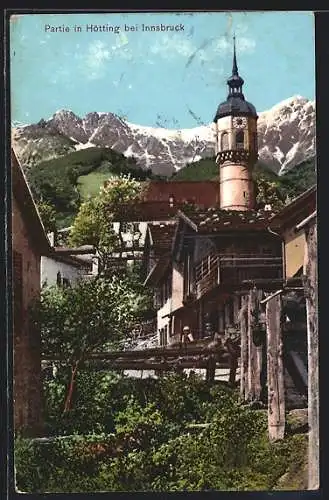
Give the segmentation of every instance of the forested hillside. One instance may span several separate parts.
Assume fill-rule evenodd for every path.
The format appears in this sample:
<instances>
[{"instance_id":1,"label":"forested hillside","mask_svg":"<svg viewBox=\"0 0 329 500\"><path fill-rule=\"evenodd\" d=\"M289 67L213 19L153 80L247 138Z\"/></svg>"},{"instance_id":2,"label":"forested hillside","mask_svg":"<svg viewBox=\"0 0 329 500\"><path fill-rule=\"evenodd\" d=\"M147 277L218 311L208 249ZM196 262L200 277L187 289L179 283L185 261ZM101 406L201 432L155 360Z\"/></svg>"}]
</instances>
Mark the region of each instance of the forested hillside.
<instances>
[{"instance_id":1,"label":"forested hillside","mask_svg":"<svg viewBox=\"0 0 329 500\"><path fill-rule=\"evenodd\" d=\"M301 163L281 176L277 175L273 170L262 161L258 161L253 172L254 179L256 183L261 179L274 183L283 199L291 199L297 196L316 183L316 174L315 157ZM215 157L200 160L200 161L189 164L171 177L171 181L213 180L218 179L219 170L215 162Z\"/></svg>"},{"instance_id":2,"label":"forested hillside","mask_svg":"<svg viewBox=\"0 0 329 500\"><path fill-rule=\"evenodd\" d=\"M134 158L129 158L108 148L93 147L74 152L62 157L42 162L26 169L26 174L34 196L37 202L43 201L53 206L57 214L57 223L60 228L71 223L81 203L87 196L97 194L100 186L112 175L129 174L135 179L142 180L154 177L150 170L144 170L137 166Z\"/></svg>"}]
</instances>

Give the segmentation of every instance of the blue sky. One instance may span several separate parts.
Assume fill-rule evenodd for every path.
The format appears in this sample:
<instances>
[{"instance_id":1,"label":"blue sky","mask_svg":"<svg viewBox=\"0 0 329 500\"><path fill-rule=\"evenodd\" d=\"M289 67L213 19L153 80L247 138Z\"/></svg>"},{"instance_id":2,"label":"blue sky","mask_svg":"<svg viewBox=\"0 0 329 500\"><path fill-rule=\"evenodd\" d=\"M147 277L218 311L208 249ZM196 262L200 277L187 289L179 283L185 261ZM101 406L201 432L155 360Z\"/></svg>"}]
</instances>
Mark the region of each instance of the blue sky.
<instances>
[{"instance_id":1,"label":"blue sky","mask_svg":"<svg viewBox=\"0 0 329 500\"><path fill-rule=\"evenodd\" d=\"M226 80L232 69L232 35L236 33L239 74L245 79L244 92L246 99L254 104L259 112L268 109L280 101L297 94L310 99L315 99L314 17L312 12L214 12L210 13L131 13L28 14L12 16L10 25L11 93L12 121L35 123L42 118L47 119L60 109L69 109L80 116L92 111L116 113L135 124L173 128L189 128L212 121L218 104L227 98ZM142 32L142 25L182 25L184 29L173 32ZM86 31L86 25L119 27L119 33L108 31ZM68 32L54 32L45 26L68 27ZM125 31L125 25L137 26L138 31ZM74 31L74 26L80 26L82 31Z\"/></svg>"}]
</instances>

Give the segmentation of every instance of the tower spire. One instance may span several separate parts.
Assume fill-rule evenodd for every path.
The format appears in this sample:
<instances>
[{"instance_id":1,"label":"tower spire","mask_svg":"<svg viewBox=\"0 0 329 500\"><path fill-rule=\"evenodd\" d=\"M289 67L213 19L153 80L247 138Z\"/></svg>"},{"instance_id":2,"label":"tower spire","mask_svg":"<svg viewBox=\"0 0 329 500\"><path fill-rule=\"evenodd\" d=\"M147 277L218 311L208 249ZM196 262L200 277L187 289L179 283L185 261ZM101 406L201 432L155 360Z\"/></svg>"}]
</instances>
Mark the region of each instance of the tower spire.
<instances>
[{"instance_id":1,"label":"tower spire","mask_svg":"<svg viewBox=\"0 0 329 500\"><path fill-rule=\"evenodd\" d=\"M228 87L229 85L229 93L228 98L232 97L239 97L244 100L244 96L242 91L242 87L244 83L244 81L240 76L238 72L238 68L236 54L236 38L234 33L233 40L233 59L232 74L227 81Z\"/></svg>"},{"instance_id":2,"label":"tower spire","mask_svg":"<svg viewBox=\"0 0 329 500\"><path fill-rule=\"evenodd\" d=\"M237 76L238 76L238 69L236 57L236 37L234 33L233 40L234 47L233 58L233 62L232 75Z\"/></svg>"}]
</instances>

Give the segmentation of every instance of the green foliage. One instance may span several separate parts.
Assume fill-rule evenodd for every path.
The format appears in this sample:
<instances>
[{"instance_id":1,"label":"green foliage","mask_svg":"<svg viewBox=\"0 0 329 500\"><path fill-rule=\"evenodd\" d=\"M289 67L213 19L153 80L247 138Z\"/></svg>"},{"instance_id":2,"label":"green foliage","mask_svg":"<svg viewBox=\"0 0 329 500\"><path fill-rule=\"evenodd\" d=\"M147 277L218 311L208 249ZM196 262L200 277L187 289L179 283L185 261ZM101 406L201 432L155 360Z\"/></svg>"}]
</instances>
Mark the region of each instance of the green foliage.
<instances>
[{"instance_id":1,"label":"green foliage","mask_svg":"<svg viewBox=\"0 0 329 500\"><path fill-rule=\"evenodd\" d=\"M316 158L312 158L308 160L293 168L283 175L279 177L280 190L285 198L293 199L309 188L316 184L317 180L316 171Z\"/></svg>"},{"instance_id":2,"label":"green foliage","mask_svg":"<svg viewBox=\"0 0 329 500\"><path fill-rule=\"evenodd\" d=\"M34 196L38 202L41 198L54 206L58 215L58 224L62 227L70 222L78 210L81 202L81 195L79 191L79 185L83 184L83 198L95 192L95 178L92 178L92 188L86 186L87 180L84 176L93 173L98 174L98 179L101 184L106 176L109 177L113 175L129 175L139 180L144 180L151 177L152 173L148 170L144 170L137 166L134 158L129 158L108 148L92 147L73 152L61 157L31 165L27 171L28 180Z\"/></svg>"},{"instance_id":3,"label":"green foliage","mask_svg":"<svg viewBox=\"0 0 329 500\"><path fill-rule=\"evenodd\" d=\"M91 197L97 196L99 192L100 187L109 179L109 172L106 173L98 171L94 171L87 175L81 176L78 179L78 188L82 201L86 201Z\"/></svg>"},{"instance_id":4,"label":"green foliage","mask_svg":"<svg viewBox=\"0 0 329 500\"><path fill-rule=\"evenodd\" d=\"M91 431L86 429L83 436L77 434L63 439L57 438L46 443L17 439L15 446L18 489L29 492L152 491L272 490L281 487L280 478L287 472L297 488L302 482L294 480L304 466L307 444L307 435L294 435L275 443L269 443L267 435L267 412L257 412L239 404L236 393L224 386L218 385L211 387L198 377L170 375L158 380L151 379L139 380L127 379L108 374L107 379L104 372L87 383L87 371L78 384L86 385L84 398L90 397L95 408L95 420L101 421L99 408L104 407L111 416L111 424L106 428ZM195 418L210 425L201 430L193 431L187 426ZM83 408L85 416L90 410L91 406ZM184 414L181 410L181 404L188 410ZM191 414L191 399L194 410ZM94 390L89 389L94 382ZM98 391L99 397L93 394Z\"/></svg>"},{"instance_id":5,"label":"green foliage","mask_svg":"<svg viewBox=\"0 0 329 500\"><path fill-rule=\"evenodd\" d=\"M54 286L43 288L41 295L41 300L34 312L35 319L41 327L42 351L44 355L58 355L59 353L71 363L82 359L85 355L109 342L114 342L123 337L134 318L135 304L136 295L124 281L114 276L109 280L96 278L86 281L82 280L73 287L62 288Z\"/></svg>"},{"instance_id":6,"label":"green foliage","mask_svg":"<svg viewBox=\"0 0 329 500\"><path fill-rule=\"evenodd\" d=\"M311 158L294 167L283 175L279 176L267 165L263 161L258 161L255 166L253 172L253 176L256 186L256 201L259 207L270 204L275 211L279 210L287 203L305 191L316 183L315 158ZM172 176L172 181L190 181L213 180L218 180L218 167L215 162L215 158L205 158L187 165Z\"/></svg>"},{"instance_id":7,"label":"green foliage","mask_svg":"<svg viewBox=\"0 0 329 500\"><path fill-rule=\"evenodd\" d=\"M42 200L37 204L38 211L44 226L45 230L47 233L56 231L56 218L57 216L55 207L49 203Z\"/></svg>"},{"instance_id":8,"label":"green foliage","mask_svg":"<svg viewBox=\"0 0 329 500\"><path fill-rule=\"evenodd\" d=\"M98 196L89 199L82 204L76 217L70 235L69 243L74 246L77 245L91 244L95 246L100 256L101 262L101 267L105 269L108 267L106 259L108 254L115 248L120 246L120 236L114 230L112 223L118 220L116 212L119 205L125 203L132 203L139 197L142 188L141 183L130 177L130 175L123 175L110 178L105 186L101 187Z\"/></svg>"},{"instance_id":9,"label":"green foliage","mask_svg":"<svg viewBox=\"0 0 329 500\"><path fill-rule=\"evenodd\" d=\"M195 181L214 180L218 180L219 173L219 169L215 161L215 157L208 157L192 163L188 164L183 168L173 174L171 180L174 181Z\"/></svg>"}]
</instances>

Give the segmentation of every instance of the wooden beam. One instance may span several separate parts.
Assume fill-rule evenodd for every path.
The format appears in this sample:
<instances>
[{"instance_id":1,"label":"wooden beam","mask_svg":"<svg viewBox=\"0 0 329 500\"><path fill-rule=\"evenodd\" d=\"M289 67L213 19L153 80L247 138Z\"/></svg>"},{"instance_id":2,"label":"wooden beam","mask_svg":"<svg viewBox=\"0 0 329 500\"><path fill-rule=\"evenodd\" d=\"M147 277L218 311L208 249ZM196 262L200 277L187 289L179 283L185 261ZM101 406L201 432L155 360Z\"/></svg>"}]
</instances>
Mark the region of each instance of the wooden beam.
<instances>
[{"instance_id":1,"label":"wooden beam","mask_svg":"<svg viewBox=\"0 0 329 500\"><path fill-rule=\"evenodd\" d=\"M90 353L85 359L102 359L107 360L114 359L137 359L160 358L166 358L183 356L188 355L203 355L216 354L219 356L228 356L227 351L223 348L216 346L208 347L207 344L201 345L191 345L190 343L181 348L177 347L164 347L145 349L121 351L99 352ZM66 359L62 356L54 356L43 356L44 360L56 360Z\"/></svg>"},{"instance_id":2,"label":"wooden beam","mask_svg":"<svg viewBox=\"0 0 329 500\"><path fill-rule=\"evenodd\" d=\"M186 368L192 368L207 369L208 365L208 361L202 360L185 360L181 361L179 360L161 361L133 360L108 361L100 360L91 361L99 368L104 368L110 370L154 370L161 371L174 370L178 372ZM216 362L216 369L229 369L230 365L229 362Z\"/></svg>"},{"instance_id":3,"label":"wooden beam","mask_svg":"<svg viewBox=\"0 0 329 500\"><path fill-rule=\"evenodd\" d=\"M307 323L308 353L308 411L309 433L308 468L308 490L319 489L319 386L319 376L318 359L319 355L318 332L318 316L317 267L317 226L315 224L307 227L305 232L306 238L306 244L304 278L304 285L306 301Z\"/></svg>"},{"instance_id":4,"label":"wooden beam","mask_svg":"<svg viewBox=\"0 0 329 500\"><path fill-rule=\"evenodd\" d=\"M283 439L285 430L285 402L284 379L284 373L282 351L281 311L282 307L281 298L279 294L269 300L266 305L267 348L268 405L268 424L269 440L274 441L279 439Z\"/></svg>"}]
</instances>

